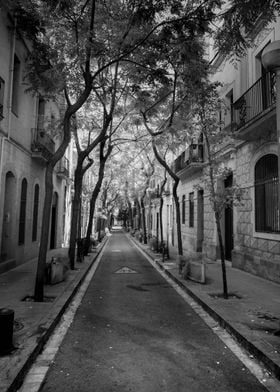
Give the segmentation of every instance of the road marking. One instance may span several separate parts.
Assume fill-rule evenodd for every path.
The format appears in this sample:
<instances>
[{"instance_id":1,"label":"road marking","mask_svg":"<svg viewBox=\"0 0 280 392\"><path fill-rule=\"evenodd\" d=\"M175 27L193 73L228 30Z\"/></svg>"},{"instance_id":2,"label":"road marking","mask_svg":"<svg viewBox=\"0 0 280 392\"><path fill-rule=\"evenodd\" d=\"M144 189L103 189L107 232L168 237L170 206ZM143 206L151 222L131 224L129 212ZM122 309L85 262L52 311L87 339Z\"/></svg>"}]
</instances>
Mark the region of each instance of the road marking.
<instances>
[{"instance_id":1,"label":"road marking","mask_svg":"<svg viewBox=\"0 0 280 392\"><path fill-rule=\"evenodd\" d=\"M48 370L54 361L55 357L64 338L74 318L76 312L81 303L81 302L101 260L103 254L108 244L109 240L108 240L103 247L89 271L82 284L75 295L49 339L46 344L41 354L39 355L27 374L19 392L38 392L47 375Z\"/></svg>"},{"instance_id":2,"label":"road marking","mask_svg":"<svg viewBox=\"0 0 280 392\"><path fill-rule=\"evenodd\" d=\"M130 267L122 267L122 268L116 271L115 273L118 274L127 274L138 273L138 272L134 270L129 268Z\"/></svg>"},{"instance_id":3,"label":"road marking","mask_svg":"<svg viewBox=\"0 0 280 392\"><path fill-rule=\"evenodd\" d=\"M112 252L121 252L121 250L117 249L115 250L110 251Z\"/></svg>"},{"instance_id":4,"label":"road marking","mask_svg":"<svg viewBox=\"0 0 280 392\"><path fill-rule=\"evenodd\" d=\"M132 243L144 256L150 263L161 275L177 292L192 308L220 339L245 366L258 380L263 385L264 385L269 392L280 392L280 383L263 364L258 361L241 346L228 332L219 325L217 321L212 318L204 309L178 285L173 279L166 275L165 271L161 269L158 265L141 247L130 238L128 237Z\"/></svg>"}]
</instances>

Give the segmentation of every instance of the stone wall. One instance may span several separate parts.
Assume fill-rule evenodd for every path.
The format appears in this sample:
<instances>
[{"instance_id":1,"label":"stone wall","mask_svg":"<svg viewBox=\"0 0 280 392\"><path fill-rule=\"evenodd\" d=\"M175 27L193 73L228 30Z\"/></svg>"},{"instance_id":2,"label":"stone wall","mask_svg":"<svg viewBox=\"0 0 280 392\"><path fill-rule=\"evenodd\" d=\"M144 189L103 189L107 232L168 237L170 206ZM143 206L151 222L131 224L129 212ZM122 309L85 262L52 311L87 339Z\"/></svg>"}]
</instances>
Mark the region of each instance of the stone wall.
<instances>
[{"instance_id":1,"label":"stone wall","mask_svg":"<svg viewBox=\"0 0 280 392\"><path fill-rule=\"evenodd\" d=\"M254 223L255 218L254 203L254 166L258 159L265 154L277 152L276 144L272 141L273 137L269 140L260 140L256 142L244 145L237 151L237 179L238 183L244 190L244 194L242 204L237 207L235 216L237 220L235 238L235 246L232 261L234 267L239 268L267 279L280 283L280 235L269 233L265 233L255 232Z\"/></svg>"}]
</instances>

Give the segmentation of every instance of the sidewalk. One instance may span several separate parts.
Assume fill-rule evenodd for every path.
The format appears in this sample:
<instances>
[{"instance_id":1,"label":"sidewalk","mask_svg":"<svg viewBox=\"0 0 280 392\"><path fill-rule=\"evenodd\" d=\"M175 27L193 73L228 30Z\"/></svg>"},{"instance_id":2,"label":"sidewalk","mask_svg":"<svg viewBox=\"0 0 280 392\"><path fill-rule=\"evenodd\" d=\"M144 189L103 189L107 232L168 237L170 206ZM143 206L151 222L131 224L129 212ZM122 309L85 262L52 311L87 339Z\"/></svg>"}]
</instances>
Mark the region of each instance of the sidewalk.
<instances>
[{"instance_id":1,"label":"sidewalk","mask_svg":"<svg viewBox=\"0 0 280 392\"><path fill-rule=\"evenodd\" d=\"M9 355L4 356L0 356L0 392L9 392L16 391L20 385L21 381L48 338L58 323L63 313L86 276L89 269L104 245L106 241L106 236L104 240L92 253L85 257L83 263L76 263L76 271L68 270L65 281L54 285L45 285L45 296L53 299L52 302L35 302L21 301L24 297L33 295L34 286L36 271L36 258L20 266L0 275L0 308L8 308L14 310L15 317L13 341L14 345L17 349ZM58 257L67 258L68 249L56 249L48 252L47 259L51 259L51 257Z\"/></svg>"},{"instance_id":2,"label":"sidewalk","mask_svg":"<svg viewBox=\"0 0 280 392\"><path fill-rule=\"evenodd\" d=\"M263 362L268 369L280 380L280 336L276 336L274 332L280 329L280 285L258 277L237 269L227 266L227 276L230 298L226 300L218 296L222 291L222 275L220 262L206 263L206 284L201 284L188 280L184 280L178 272L178 267L175 259L176 255L172 255L168 260L163 263L161 254L153 252L148 246L138 242L134 237L129 237L139 246L175 281L193 298L223 327L243 345L254 357Z\"/></svg>"}]
</instances>

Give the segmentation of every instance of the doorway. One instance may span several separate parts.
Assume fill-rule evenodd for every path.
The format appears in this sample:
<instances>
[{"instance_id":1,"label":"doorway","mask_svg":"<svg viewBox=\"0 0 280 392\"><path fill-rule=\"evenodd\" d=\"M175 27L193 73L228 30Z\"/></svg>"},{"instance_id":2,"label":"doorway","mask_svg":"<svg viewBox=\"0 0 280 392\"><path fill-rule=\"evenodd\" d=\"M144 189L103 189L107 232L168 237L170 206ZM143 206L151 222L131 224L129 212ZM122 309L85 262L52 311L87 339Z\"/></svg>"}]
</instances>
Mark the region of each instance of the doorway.
<instances>
[{"instance_id":1,"label":"doorway","mask_svg":"<svg viewBox=\"0 0 280 392\"><path fill-rule=\"evenodd\" d=\"M196 251L198 252L202 252L204 236L204 191L200 189L197 193L197 247Z\"/></svg>"},{"instance_id":2,"label":"doorway","mask_svg":"<svg viewBox=\"0 0 280 392\"><path fill-rule=\"evenodd\" d=\"M51 223L50 242L50 249L55 249L56 247L56 239L57 217L58 199L58 194L55 192L53 196L52 206L51 213Z\"/></svg>"},{"instance_id":3,"label":"doorway","mask_svg":"<svg viewBox=\"0 0 280 392\"><path fill-rule=\"evenodd\" d=\"M7 172L5 180L5 186L4 207L3 212L2 235L1 250L0 259L0 263L14 258L15 254L14 237L14 224L16 200L15 201L16 193L16 181L15 177L12 172Z\"/></svg>"}]
</instances>

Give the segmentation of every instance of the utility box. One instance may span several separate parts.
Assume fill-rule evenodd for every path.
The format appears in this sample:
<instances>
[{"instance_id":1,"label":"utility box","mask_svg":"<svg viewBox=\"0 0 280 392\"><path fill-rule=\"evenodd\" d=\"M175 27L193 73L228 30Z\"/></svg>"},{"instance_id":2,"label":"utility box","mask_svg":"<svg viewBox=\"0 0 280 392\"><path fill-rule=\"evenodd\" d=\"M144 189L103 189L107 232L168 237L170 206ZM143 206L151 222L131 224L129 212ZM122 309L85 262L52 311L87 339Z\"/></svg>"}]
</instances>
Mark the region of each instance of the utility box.
<instances>
[{"instance_id":1,"label":"utility box","mask_svg":"<svg viewBox=\"0 0 280 392\"><path fill-rule=\"evenodd\" d=\"M14 311L10 309L4 308L0 308L0 355L4 355L8 354L14 349L13 342L13 338L14 316Z\"/></svg>"}]
</instances>

